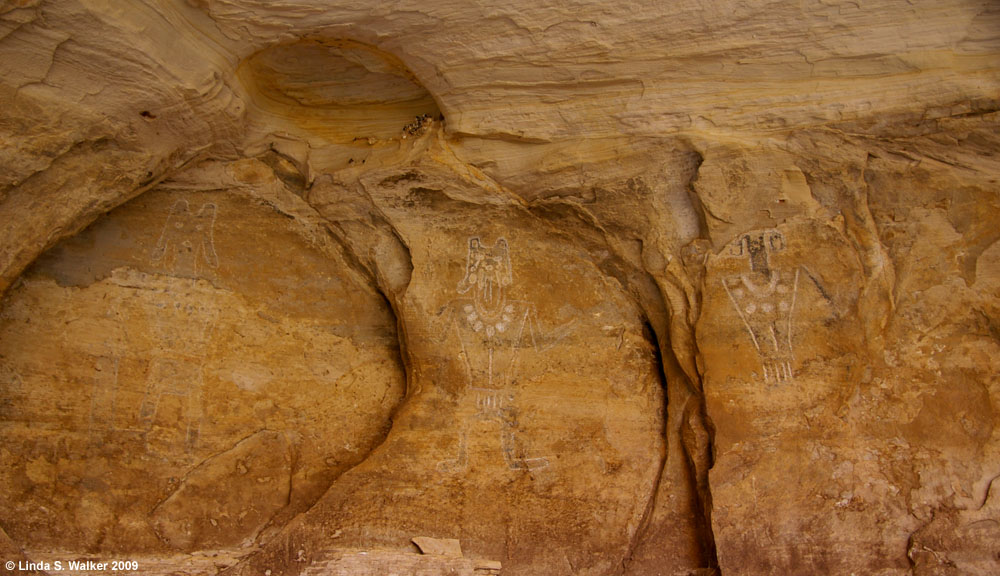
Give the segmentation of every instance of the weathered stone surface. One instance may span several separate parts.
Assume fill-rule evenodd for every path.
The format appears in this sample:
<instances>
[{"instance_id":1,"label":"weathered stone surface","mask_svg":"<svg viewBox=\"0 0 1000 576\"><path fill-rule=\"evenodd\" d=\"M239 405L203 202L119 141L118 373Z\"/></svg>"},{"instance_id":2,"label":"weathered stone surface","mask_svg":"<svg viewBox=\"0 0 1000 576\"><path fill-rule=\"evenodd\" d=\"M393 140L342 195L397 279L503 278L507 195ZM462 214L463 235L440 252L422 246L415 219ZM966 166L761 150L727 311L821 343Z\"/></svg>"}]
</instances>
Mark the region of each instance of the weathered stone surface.
<instances>
[{"instance_id":1,"label":"weathered stone surface","mask_svg":"<svg viewBox=\"0 0 1000 576\"><path fill-rule=\"evenodd\" d=\"M989 1L599 3L590 1L353 3L320 1L156 0L141 3L23 0L0 4L0 541L5 560L135 557L149 574L486 574L528 575L835 574L992 574L1000 570L996 477L1000 477L1000 156L1000 11ZM416 554L413 538L459 539L467 557Z\"/></svg>"},{"instance_id":2,"label":"weathered stone surface","mask_svg":"<svg viewBox=\"0 0 1000 576\"><path fill-rule=\"evenodd\" d=\"M442 539L423 537L416 537L411 540L420 550L422 554L449 556L461 557L462 553L460 541L456 539Z\"/></svg>"},{"instance_id":3,"label":"weathered stone surface","mask_svg":"<svg viewBox=\"0 0 1000 576\"><path fill-rule=\"evenodd\" d=\"M267 205L225 192L152 192L115 211L38 261L6 298L0 322L0 353L4 360L4 506L9 512L5 527L14 538L38 546L56 546L76 539L88 547L127 546L135 551L158 547L157 537L171 547L187 550L236 545L253 538L273 521L309 507L340 472L362 460L388 429L390 413L404 391L394 323L383 301L327 246L310 229Z\"/></svg>"},{"instance_id":4,"label":"weathered stone surface","mask_svg":"<svg viewBox=\"0 0 1000 576\"><path fill-rule=\"evenodd\" d=\"M492 576L500 573L501 567L500 563L495 561L476 561L459 556L424 555L386 550L375 549L362 551L358 550L339 550L331 558L313 563L301 573L305 576L381 576L387 574L411 574L415 576Z\"/></svg>"}]
</instances>

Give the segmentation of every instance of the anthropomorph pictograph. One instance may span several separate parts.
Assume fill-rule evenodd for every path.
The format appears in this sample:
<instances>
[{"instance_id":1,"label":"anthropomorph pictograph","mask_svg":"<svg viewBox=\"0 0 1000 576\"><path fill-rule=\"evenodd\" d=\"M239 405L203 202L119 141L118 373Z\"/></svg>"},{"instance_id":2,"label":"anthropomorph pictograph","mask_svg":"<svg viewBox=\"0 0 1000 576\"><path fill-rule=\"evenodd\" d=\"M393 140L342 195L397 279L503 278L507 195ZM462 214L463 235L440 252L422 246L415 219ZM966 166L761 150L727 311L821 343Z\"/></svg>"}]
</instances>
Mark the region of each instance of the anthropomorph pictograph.
<instances>
[{"instance_id":1,"label":"anthropomorph pictograph","mask_svg":"<svg viewBox=\"0 0 1000 576\"><path fill-rule=\"evenodd\" d=\"M204 203L196 213L192 211L187 200L181 198L173 204L156 245L151 255L151 261L163 267L172 275L190 277L196 276L205 267L218 268L218 259L214 244L214 227L217 209L214 203Z\"/></svg>"},{"instance_id":2,"label":"anthropomorph pictograph","mask_svg":"<svg viewBox=\"0 0 1000 576\"><path fill-rule=\"evenodd\" d=\"M722 279L723 286L745 326L762 363L764 382L779 382L790 381L793 377L792 317L797 291L799 272L797 268L791 273L776 269L771 264L770 255L783 250L785 246L784 237L776 229L766 232L742 235L730 250L730 255L739 257L748 263L749 270L737 275L728 276Z\"/></svg>"},{"instance_id":3,"label":"anthropomorph pictograph","mask_svg":"<svg viewBox=\"0 0 1000 576\"><path fill-rule=\"evenodd\" d=\"M161 285L149 291L142 303L153 350L149 357L146 388L140 408L140 422L147 433L153 427L161 400L166 396L178 397L183 404L186 446L189 450L199 438L202 415L203 365L219 311L213 303L213 293L200 288L196 281L186 279L198 276L204 264L213 269L219 265L214 245L214 229L217 207L212 203L204 203L196 214L191 211L187 200L182 199L175 202L169 213L158 241L151 254L151 263L160 265L168 274L166 290Z\"/></svg>"},{"instance_id":4,"label":"anthropomorph pictograph","mask_svg":"<svg viewBox=\"0 0 1000 576\"><path fill-rule=\"evenodd\" d=\"M465 373L466 385L463 400L471 408L475 418L498 423L500 448L507 466L514 470L536 470L549 466L548 458L527 456L517 434L518 414L513 385L520 352L525 349L542 350L537 341L537 318L531 302L510 298L510 292L514 279L508 242L500 237L491 247L484 244L479 237L469 238L465 272L456 290L460 296L441 309L443 337L457 341L460 347L459 356ZM439 463L441 469L465 466L467 434L463 428L457 460ZM560 331L565 334L568 325Z\"/></svg>"}]
</instances>

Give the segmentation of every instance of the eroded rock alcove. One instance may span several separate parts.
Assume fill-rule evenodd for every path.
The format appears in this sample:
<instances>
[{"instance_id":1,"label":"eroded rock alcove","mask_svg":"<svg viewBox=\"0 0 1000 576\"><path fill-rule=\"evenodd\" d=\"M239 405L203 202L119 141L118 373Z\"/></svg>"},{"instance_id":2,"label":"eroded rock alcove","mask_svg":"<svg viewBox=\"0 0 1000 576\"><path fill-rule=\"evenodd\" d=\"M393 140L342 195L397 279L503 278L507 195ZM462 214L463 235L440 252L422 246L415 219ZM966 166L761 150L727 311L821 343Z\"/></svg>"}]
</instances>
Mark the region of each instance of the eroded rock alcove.
<instances>
[{"instance_id":1,"label":"eroded rock alcove","mask_svg":"<svg viewBox=\"0 0 1000 576\"><path fill-rule=\"evenodd\" d=\"M425 4L360 7L345 2L155 1L133 4L25 1L0 6L0 439L0 549L24 574L72 559L134 559L149 574L622 574L993 574L1000 566L997 486L1000 265L997 110L1000 13L988 2L844 4L724 2L614 8L595 3Z\"/></svg>"}]
</instances>

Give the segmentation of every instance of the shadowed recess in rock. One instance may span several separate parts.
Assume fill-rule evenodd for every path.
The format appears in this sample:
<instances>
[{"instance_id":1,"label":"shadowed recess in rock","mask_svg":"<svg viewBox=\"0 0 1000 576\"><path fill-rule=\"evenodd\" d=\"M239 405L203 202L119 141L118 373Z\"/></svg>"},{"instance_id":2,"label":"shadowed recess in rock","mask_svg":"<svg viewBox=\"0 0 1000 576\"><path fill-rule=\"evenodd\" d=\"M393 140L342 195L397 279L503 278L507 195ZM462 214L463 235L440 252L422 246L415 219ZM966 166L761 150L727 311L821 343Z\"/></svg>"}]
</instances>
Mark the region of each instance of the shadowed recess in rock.
<instances>
[{"instance_id":1,"label":"shadowed recess in rock","mask_svg":"<svg viewBox=\"0 0 1000 576\"><path fill-rule=\"evenodd\" d=\"M424 122L439 117L438 107L433 98L398 58L371 46L348 40L320 40L307 39L265 48L243 61L237 73L249 96L254 113L267 117L272 124L287 125L292 132L303 132L311 137L319 137L328 143L347 144L357 143L370 144L420 130Z\"/></svg>"}]
</instances>

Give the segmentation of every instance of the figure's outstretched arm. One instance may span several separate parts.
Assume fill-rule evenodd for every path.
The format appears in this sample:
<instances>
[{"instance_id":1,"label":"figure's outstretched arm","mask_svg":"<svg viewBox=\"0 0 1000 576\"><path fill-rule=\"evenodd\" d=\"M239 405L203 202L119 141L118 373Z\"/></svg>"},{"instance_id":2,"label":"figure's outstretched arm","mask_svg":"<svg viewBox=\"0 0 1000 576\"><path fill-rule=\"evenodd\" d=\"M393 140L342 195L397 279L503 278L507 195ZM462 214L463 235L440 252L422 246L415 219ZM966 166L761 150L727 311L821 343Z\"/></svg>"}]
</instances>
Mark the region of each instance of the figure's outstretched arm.
<instances>
[{"instance_id":1,"label":"figure's outstretched arm","mask_svg":"<svg viewBox=\"0 0 1000 576\"><path fill-rule=\"evenodd\" d=\"M544 352L550 350L562 342L571 332L576 323L576 319L574 318L551 329L543 329L540 324L534 305L529 305L526 325L528 329L526 335L526 343L529 344L539 352Z\"/></svg>"},{"instance_id":2,"label":"figure's outstretched arm","mask_svg":"<svg viewBox=\"0 0 1000 576\"><path fill-rule=\"evenodd\" d=\"M182 199L175 202L170 211L165 222L160 236L150 256L153 262L158 262L164 257L169 246L175 239L178 227L176 219L181 218L181 223L179 227L183 229L184 217L188 211L188 205L187 201Z\"/></svg>"},{"instance_id":3,"label":"figure's outstretched arm","mask_svg":"<svg viewBox=\"0 0 1000 576\"><path fill-rule=\"evenodd\" d=\"M167 248L171 241L174 216L172 212L168 217L157 243L150 255L151 261L155 263L163 259L166 253Z\"/></svg>"},{"instance_id":4,"label":"figure's outstretched arm","mask_svg":"<svg viewBox=\"0 0 1000 576\"><path fill-rule=\"evenodd\" d=\"M721 283L725 290L734 308L741 319L751 339L755 349L759 353L761 353L761 349L758 337L739 303L727 283L726 279L722 279Z\"/></svg>"},{"instance_id":5,"label":"figure's outstretched arm","mask_svg":"<svg viewBox=\"0 0 1000 576\"><path fill-rule=\"evenodd\" d=\"M445 341L448 337L447 333L453 323L455 312L455 306L453 302L449 302L440 308L437 313L431 321L427 336L430 341L439 344Z\"/></svg>"}]
</instances>

